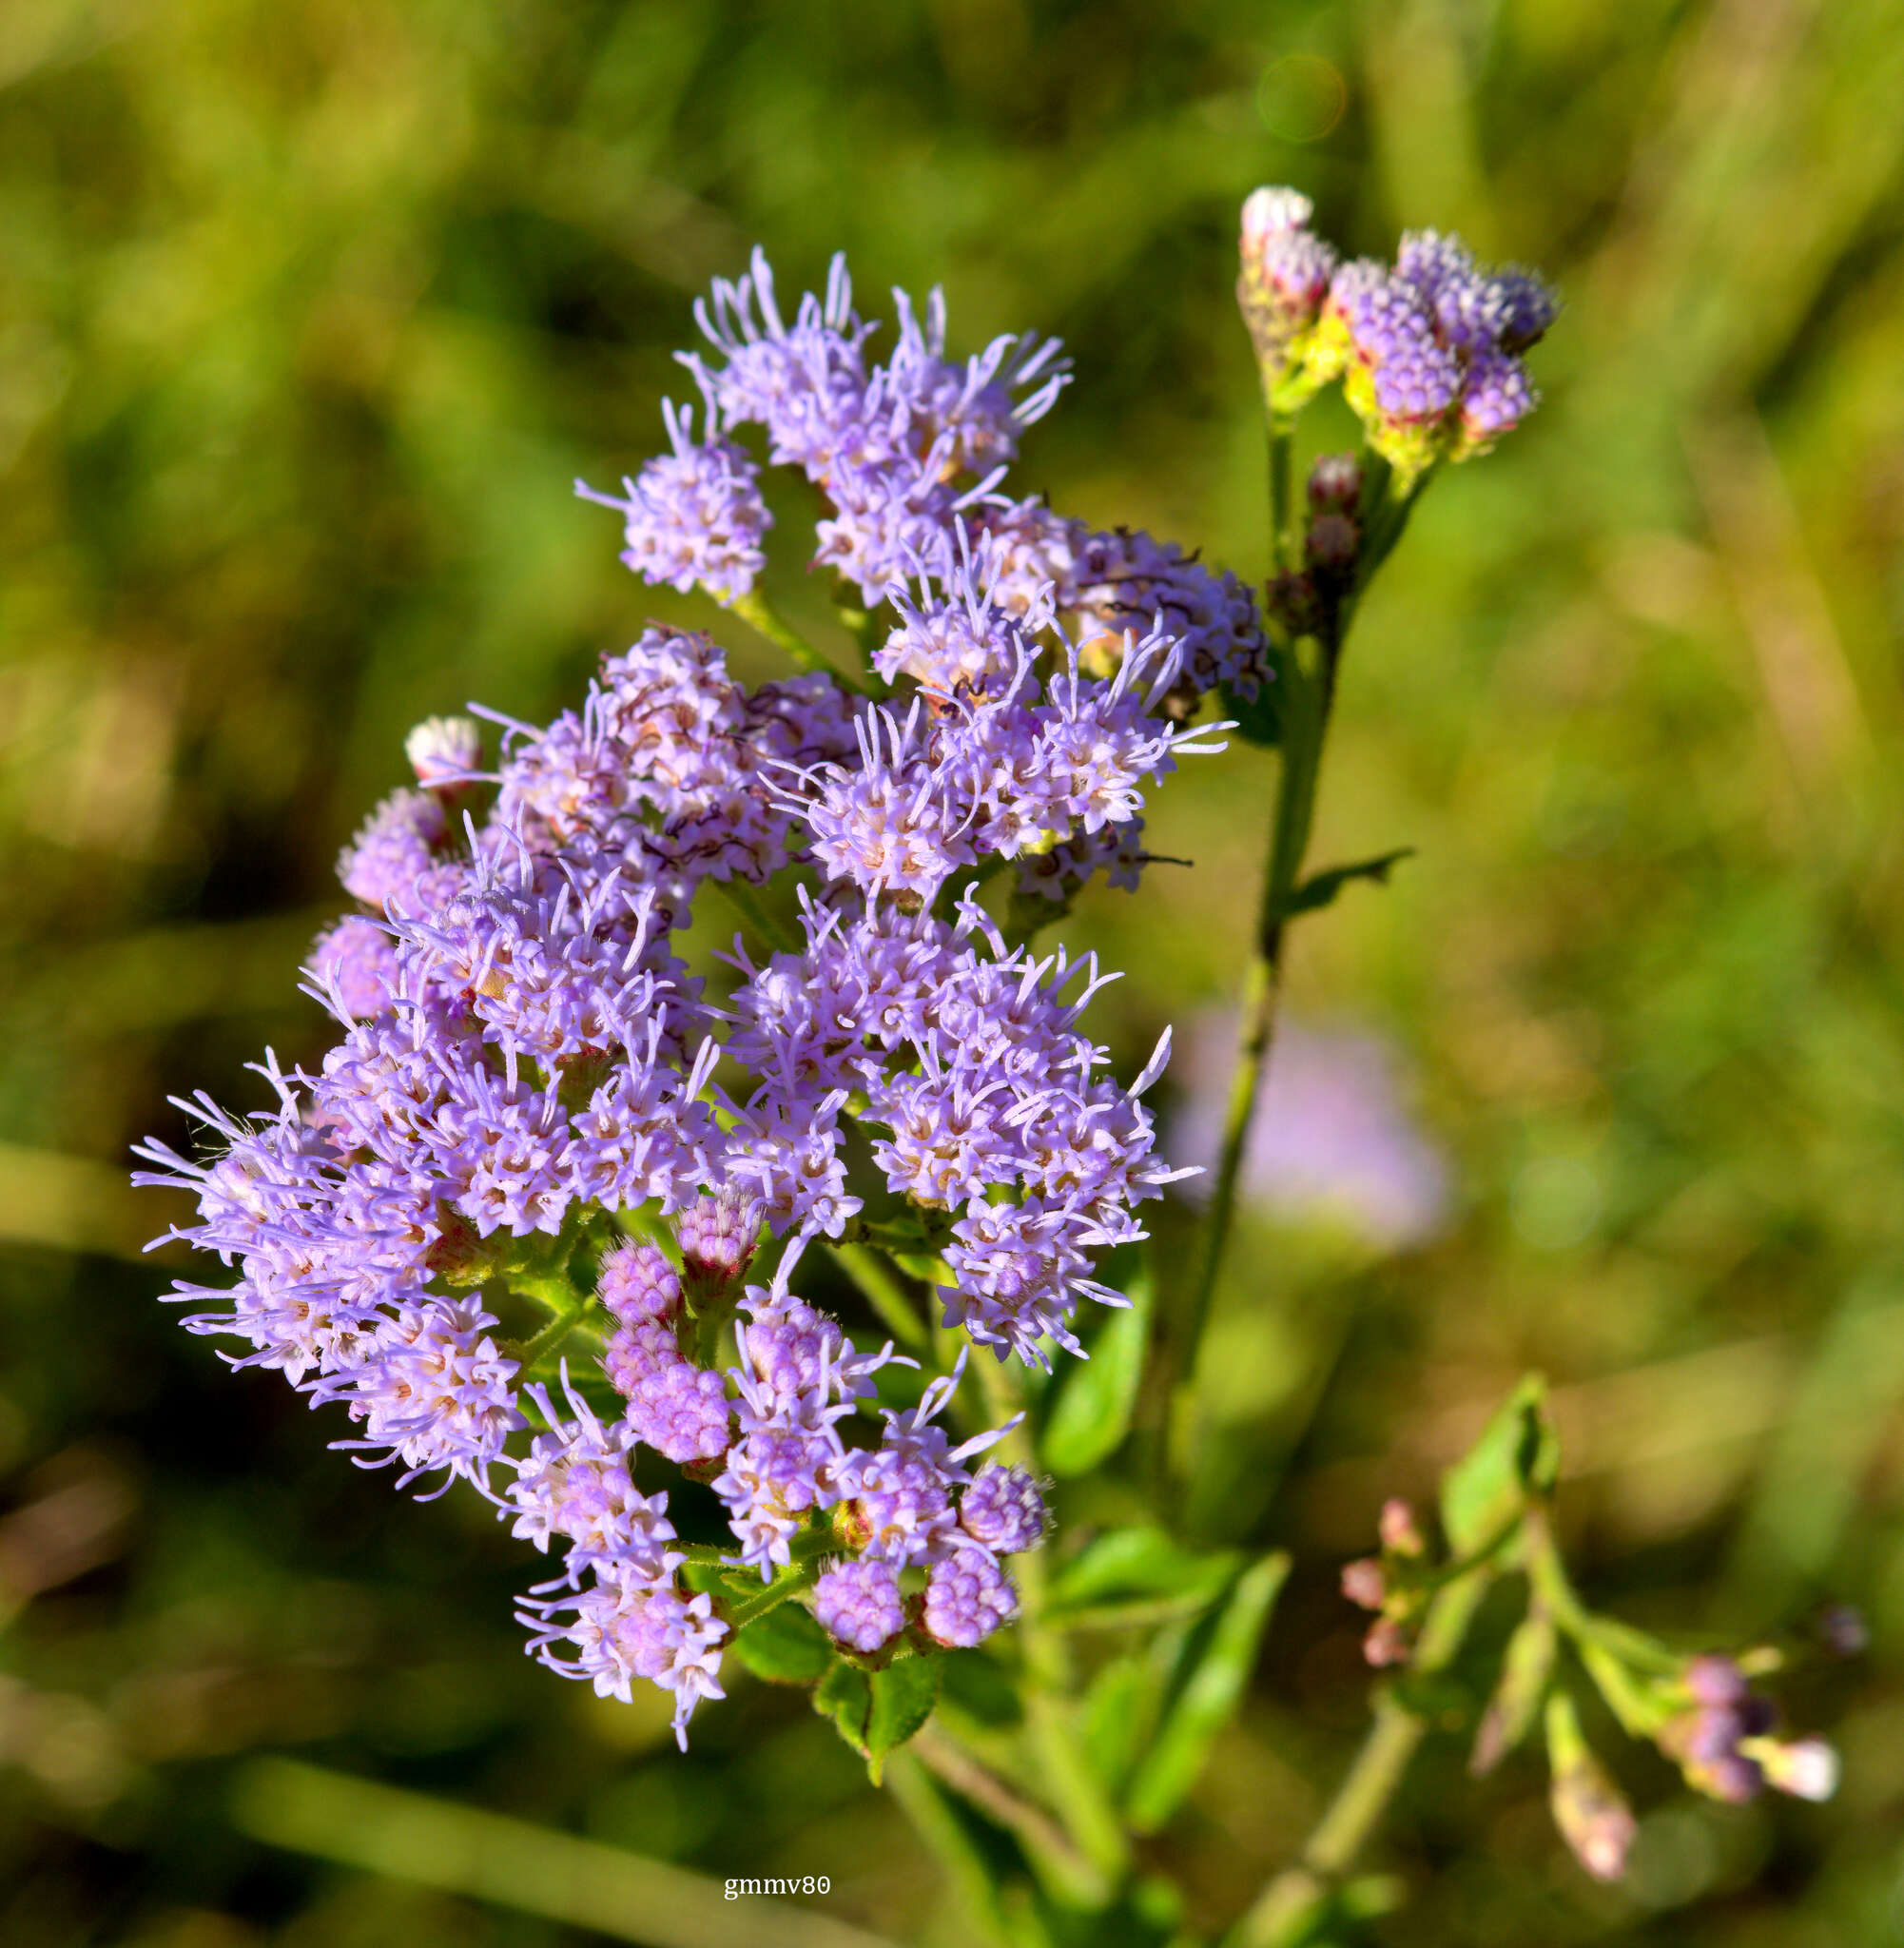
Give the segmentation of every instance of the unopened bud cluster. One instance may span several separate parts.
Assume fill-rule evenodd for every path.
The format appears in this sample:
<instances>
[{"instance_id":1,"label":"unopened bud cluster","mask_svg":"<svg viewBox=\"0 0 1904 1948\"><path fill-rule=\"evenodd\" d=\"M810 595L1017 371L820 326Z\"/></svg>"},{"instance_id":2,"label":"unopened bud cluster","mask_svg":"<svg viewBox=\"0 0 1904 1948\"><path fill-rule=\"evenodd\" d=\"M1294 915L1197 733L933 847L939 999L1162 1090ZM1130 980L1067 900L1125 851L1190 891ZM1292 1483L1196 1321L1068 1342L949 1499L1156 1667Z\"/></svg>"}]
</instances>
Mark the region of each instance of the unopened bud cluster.
<instances>
[{"instance_id":1,"label":"unopened bud cluster","mask_svg":"<svg viewBox=\"0 0 1904 1948\"><path fill-rule=\"evenodd\" d=\"M1550 326L1558 308L1554 293L1539 277L1516 267L1485 268L1459 239L1431 230L1405 232L1393 266L1368 258L1347 262L1311 228L1313 205L1294 189L1263 187L1247 199L1242 214L1238 301L1255 350L1272 417L1287 419L1325 385L1339 380L1373 450L1393 467L1405 491L1439 460L1463 460L1486 451L1531 412L1539 400L1521 357Z\"/></svg>"}]
</instances>

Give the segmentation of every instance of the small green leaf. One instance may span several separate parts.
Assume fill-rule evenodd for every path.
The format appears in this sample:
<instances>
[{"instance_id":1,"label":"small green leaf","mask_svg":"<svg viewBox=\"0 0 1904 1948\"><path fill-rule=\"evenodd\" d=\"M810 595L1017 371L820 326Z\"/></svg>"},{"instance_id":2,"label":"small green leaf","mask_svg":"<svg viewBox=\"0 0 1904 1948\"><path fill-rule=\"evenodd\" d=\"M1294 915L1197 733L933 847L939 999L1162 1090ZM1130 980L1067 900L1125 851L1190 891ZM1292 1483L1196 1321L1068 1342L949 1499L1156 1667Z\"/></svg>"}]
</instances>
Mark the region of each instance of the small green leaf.
<instances>
[{"instance_id":1,"label":"small green leaf","mask_svg":"<svg viewBox=\"0 0 1904 1948\"><path fill-rule=\"evenodd\" d=\"M1039 1446L1042 1460L1056 1476L1078 1477L1099 1466L1120 1445L1128 1432L1137 1398L1155 1295L1155 1283L1147 1258L1136 1255L1125 1288L1132 1304L1114 1311L1100 1324L1092 1340L1088 1359L1069 1363L1057 1389Z\"/></svg>"},{"instance_id":2,"label":"small green leaf","mask_svg":"<svg viewBox=\"0 0 1904 1948\"><path fill-rule=\"evenodd\" d=\"M1189 1634L1158 1734L1140 1762L1126 1798L1126 1814L1137 1832L1154 1832L1171 1817L1195 1784L1215 1739L1239 1705L1255 1663L1261 1639L1290 1567L1288 1556L1278 1553L1264 1557L1242 1575L1220 1611Z\"/></svg>"},{"instance_id":3,"label":"small green leaf","mask_svg":"<svg viewBox=\"0 0 1904 1948\"><path fill-rule=\"evenodd\" d=\"M775 1684L812 1685L825 1674L834 1654L825 1632L808 1612L790 1600L777 1606L739 1630L731 1647L744 1665L756 1675Z\"/></svg>"},{"instance_id":4,"label":"small green leaf","mask_svg":"<svg viewBox=\"0 0 1904 1948\"><path fill-rule=\"evenodd\" d=\"M846 1660L837 1659L826 1672L814 1691L813 1704L816 1712L832 1721L844 1741L863 1758L868 1756L866 1730L871 1705L871 1691L866 1673Z\"/></svg>"},{"instance_id":5,"label":"small green leaf","mask_svg":"<svg viewBox=\"0 0 1904 1948\"><path fill-rule=\"evenodd\" d=\"M871 1703L865 1729L865 1746L872 1783L880 1784L884 1756L909 1740L923 1726L937 1704L941 1675L938 1659L933 1656L905 1657L870 1675Z\"/></svg>"},{"instance_id":6,"label":"small green leaf","mask_svg":"<svg viewBox=\"0 0 1904 1948\"><path fill-rule=\"evenodd\" d=\"M1517 1517L1530 1497L1539 1498L1551 1490L1558 1471L1558 1442L1545 1408L1545 1381L1539 1375L1527 1375L1491 1418L1469 1451L1444 1474L1441 1490L1441 1516L1448 1543L1456 1558L1467 1558L1496 1541L1505 1528Z\"/></svg>"},{"instance_id":7,"label":"small green leaf","mask_svg":"<svg viewBox=\"0 0 1904 1948\"><path fill-rule=\"evenodd\" d=\"M1235 1577L1244 1558L1236 1551L1201 1552L1186 1548L1156 1528L1137 1528L1110 1531L1090 1544L1059 1570L1050 1587L1049 1601L1054 1612L1119 1601L1179 1597L1200 1592L1220 1593Z\"/></svg>"},{"instance_id":8,"label":"small green leaf","mask_svg":"<svg viewBox=\"0 0 1904 1948\"><path fill-rule=\"evenodd\" d=\"M1470 1774L1479 1778L1491 1771L1504 1756L1525 1739L1542 1706L1552 1673L1557 1646L1557 1632L1545 1607L1536 1607L1525 1616L1509 1640L1499 1683L1480 1721L1469 1763Z\"/></svg>"},{"instance_id":9,"label":"small green leaf","mask_svg":"<svg viewBox=\"0 0 1904 1948\"><path fill-rule=\"evenodd\" d=\"M1414 853L1415 847L1404 847L1375 857L1331 868L1311 875L1294 887L1281 905L1279 919L1329 906L1347 884L1361 878L1385 885L1393 866Z\"/></svg>"}]
</instances>

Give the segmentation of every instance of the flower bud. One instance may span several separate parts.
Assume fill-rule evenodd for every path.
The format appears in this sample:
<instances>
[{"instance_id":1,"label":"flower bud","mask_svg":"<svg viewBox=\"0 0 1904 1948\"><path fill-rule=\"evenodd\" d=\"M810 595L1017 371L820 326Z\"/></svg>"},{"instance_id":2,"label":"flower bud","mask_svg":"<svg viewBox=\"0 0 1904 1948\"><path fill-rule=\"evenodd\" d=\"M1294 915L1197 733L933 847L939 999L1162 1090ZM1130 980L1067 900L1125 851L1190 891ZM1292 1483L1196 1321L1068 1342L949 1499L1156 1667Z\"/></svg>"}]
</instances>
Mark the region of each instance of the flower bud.
<instances>
[{"instance_id":1,"label":"flower bud","mask_svg":"<svg viewBox=\"0 0 1904 1948\"><path fill-rule=\"evenodd\" d=\"M1378 1529L1383 1549L1387 1551L1408 1557L1418 1557L1426 1553L1426 1544L1418 1528L1411 1504L1401 1497L1390 1497L1384 1505L1379 1517Z\"/></svg>"},{"instance_id":2,"label":"flower bud","mask_svg":"<svg viewBox=\"0 0 1904 1948\"><path fill-rule=\"evenodd\" d=\"M1238 304L1256 350L1265 390L1275 412L1293 412L1314 392L1316 382L1303 374L1303 341L1320 315L1337 259L1333 248L1307 228L1313 209L1308 198L1292 189L1264 187L1253 191L1242 206Z\"/></svg>"},{"instance_id":3,"label":"flower bud","mask_svg":"<svg viewBox=\"0 0 1904 1948\"><path fill-rule=\"evenodd\" d=\"M1637 1823L1630 1806L1597 1761L1588 1760L1585 1763L1555 1776L1549 1799L1560 1834L1583 1868L1598 1880L1613 1881L1622 1878Z\"/></svg>"},{"instance_id":4,"label":"flower bud","mask_svg":"<svg viewBox=\"0 0 1904 1948\"><path fill-rule=\"evenodd\" d=\"M1318 575L1329 579L1339 580L1353 567L1360 546L1360 534L1354 522L1340 514L1322 514L1311 522L1306 538L1306 552L1310 564Z\"/></svg>"},{"instance_id":5,"label":"flower bud","mask_svg":"<svg viewBox=\"0 0 1904 1948\"><path fill-rule=\"evenodd\" d=\"M724 1295L741 1282L757 1250L763 1214L759 1201L726 1187L713 1196L703 1196L675 1218L674 1228L682 1254L684 1280L690 1296L699 1302Z\"/></svg>"},{"instance_id":6,"label":"flower bud","mask_svg":"<svg viewBox=\"0 0 1904 1948\"><path fill-rule=\"evenodd\" d=\"M1729 1706L1738 1704L1747 1694L1748 1686L1744 1673L1733 1659L1720 1653L1706 1653L1695 1657L1687 1664L1683 1678L1685 1687L1696 1704L1706 1706Z\"/></svg>"},{"instance_id":7,"label":"flower bud","mask_svg":"<svg viewBox=\"0 0 1904 1948\"><path fill-rule=\"evenodd\" d=\"M1412 1647L1406 1631L1397 1620L1386 1616L1377 1619L1365 1637L1363 1646L1364 1658L1371 1667L1382 1668L1407 1663Z\"/></svg>"},{"instance_id":8,"label":"flower bud","mask_svg":"<svg viewBox=\"0 0 1904 1948\"><path fill-rule=\"evenodd\" d=\"M481 762L480 729L472 718L433 716L415 726L405 737L404 751L420 784L429 790L453 792Z\"/></svg>"},{"instance_id":9,"label":"flower bud","mask_svg":"<svg viewBox=\"0 0 1904 1948\"><path fill-rule=\"evenodd\" d=\"M1622 1878L1637 1824L1630 1805L1583 1738L1572 1700L1564 1692L1556 1692L1547 1700L1546 1725L1551 1766L1550 1805L1556 1825L1568 1847L1589 1874L1604 1882Z\"/></svg>"},{"instance_id":10,"label":"flower bud","mask_svg":"<svg viewBox=\"0 0 1904 1948\"><path fill-rule=\"evenodd\" d=\"M1308 498L1312 512L1353 515L1359 505L1363 483L1361 467L1355 456L1348 453L1319 455L1312 464L1307 482Z\"/></svg>"},{"instance_id":11,"label":"flower bud","mask_svg":"<svg viewBox=\"0 0 1904 1948\"><path fill-rule=\"evenodd\" d=\"M1840 1778L1840 1763L1836 1749L1820 1738L1809 1738L1787 1743L1768 1739L1750 1741L1750 1756L1758 1762L1768 1783L1782 1793L1817 1802L1833 1797Z\"/></svg>"},{"instance_id":12,"label":"flower bud","mask_svg":"<svg viewBox=\"0 0 1904 1948\"><path fill-rule=\"evenodd\" d=\"M1346 1564L1341 1572L1341 1590L1346 1599L1358 1607L1372 1611L1382 1609L1386 1592L1386 1581L1381 1561L1370 1556Z\"/></svg>"}]
</instances>

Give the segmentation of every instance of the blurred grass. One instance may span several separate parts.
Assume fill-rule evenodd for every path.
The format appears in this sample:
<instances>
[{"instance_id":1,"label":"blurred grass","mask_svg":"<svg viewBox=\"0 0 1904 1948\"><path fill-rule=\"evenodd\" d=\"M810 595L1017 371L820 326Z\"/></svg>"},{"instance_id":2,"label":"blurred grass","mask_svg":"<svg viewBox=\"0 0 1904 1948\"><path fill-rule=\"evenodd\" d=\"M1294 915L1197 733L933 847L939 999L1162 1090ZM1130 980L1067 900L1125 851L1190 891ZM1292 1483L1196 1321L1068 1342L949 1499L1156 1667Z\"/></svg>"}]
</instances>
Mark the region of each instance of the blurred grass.
<instances>
[{"instance_id":1,"label":"blurred grass","mask_svg":"<svg viewBox=\"0 0 1904 1948\"><path fill-rule=\"evenodd\" d=\"M235 1763L271 1747L711 1873L830 1873L830 1913L902 1938L961 1939L923 1855L795 1699L742 1687L678 1761L658 1716L578 1697L523 1662L508 1611L528 1567L477 1508L410 1508L322 1450L330 1432L266 1375L229 1376L151 1300L167 1275L129 1256L165 1207L114 1188L133 1138L185 1135L167 1090L256 1100L243 1062L321 1045L291 967L335 894L330 858L399 766L403 728L468 697L542 716L651 614L708 624L714 613L628 580L606 519L568 497L651 451L692 293L762 240L791 285L845 247L865 293L944 281L960 345L1026 323L1065 335L1079 380L1019 471L1071 510L1147 525L1260 575L1264 491L1252 372L1229 302L1234 205L1259 180L1299 183L1350 247L1384 250L1398 224L1449 224L1561 280L1569 309L1536 360L1549 404L1500 455L1437 483L1357 633L1318 824L1319 861L1417 846L1387 892L1357 890L1295 936L1293 1006L1381 1027L1410 1052L1423 1117L1457 1164L1459 1220L1431 1249L1377 1264L1260 1226L1223 1301L1197 1515L1219 1539L1293 1545L1299 1564L1246 1719L1158 1850L1207 1919L1238 1907L1339 1766L1366 1691L1333 1565L1364 1548L1382 1493L1423 1486L1524 1363L1554 1374L1572 1459L1564 1506L1594 1600L1711 1639L1793 1620L1827 1593L1866 1606L1875 1654L1797 1700L1814 1720L1846 1715L1847 1787L1831 1808L1703 1808L1638 1758L1625 1770L1651 1814L1629 1889L1589 1887L1561 1860L1528 1768L1473 1788L1434 1757L1399 1816L1391 1854L1416 1884L1389 1940L1833 1944L1892 1938L1904 1793L1904 1358L1895 1291L1904 1139L1898 646L1904 628L1904 14L1894 1L1370 0L1360 6L916 4L572 6L17 0L0 12L0 872L1 1468L16 1523L0 1724L0 1938L14 1943L555 1943L577 1926L327 1871L242 1835L224 1817ZM1197 864L1081 910L1068 931L1131 972L1098 1004L1120 1057L1233 989L1270 764L1239 750L1170 781L1151 843ZM1116 1479L1065 1485L1065 1542L1128 1506ZM772 652L732 629L738 667L766 674Z\"/></svg>"}]
</instances>

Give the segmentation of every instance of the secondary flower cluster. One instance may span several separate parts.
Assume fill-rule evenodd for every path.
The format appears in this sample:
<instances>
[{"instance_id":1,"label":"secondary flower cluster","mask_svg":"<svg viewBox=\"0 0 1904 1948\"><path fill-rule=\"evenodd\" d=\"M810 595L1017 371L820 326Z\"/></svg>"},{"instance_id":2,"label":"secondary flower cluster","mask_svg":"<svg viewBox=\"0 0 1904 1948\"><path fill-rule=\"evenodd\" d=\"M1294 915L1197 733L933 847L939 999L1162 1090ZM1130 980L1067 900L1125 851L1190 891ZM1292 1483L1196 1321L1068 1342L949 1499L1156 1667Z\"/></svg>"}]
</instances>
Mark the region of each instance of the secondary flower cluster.
<instances>
[{"instance_id":1,"label":"secondary flower cluster","mask_svg":"<svg viewBox=\"0 0 1904 1948\"><path fill-rule=\"evenodd\" d=\"M1334 248L1309 229L1313 205L1294 190L1263 188L1244 205L1238 298L1256 348L1273 414L1292 413L1322 386L1339 378L1372 446L1409 485L1439 459L1462 460L1486 451L1531 412L1539 399L1520 355L1545 334L1558 312L1558 300L1542 279L1520 268L1484 269L1459 239L1431 230L1405 232L1392 268L1370 258L1341 263Z\"/></svg>"},{"instance_id":2,"label":"secondary flower cluster","mask_svg":"<svg viewBox=\"0 0 1904 1948\"><path fill-rule=\"evenodd\" d=\"M343 1405L364 1463L481 1488L563 1571L524 1603L533 1651L617 1697L642 1677L674 1693L677 1727L719 1685L722 1649L746 1619L676 1532L667 1491L636 1488L637 1470L668 1463L718 1502L733 1540L726 1560L806 1603L845 1653L878 1657L977 1643L1017 1608L1003 1559L1039 1542L1046 1514L1022 1469L966 1466L1006 1431L945 1433L965 1354L903 1411L876 1403L892 1347L865 1354L788 1284L807 1239L842 1237L870 1198L902 1214L940 1266L943 1320L1000 1358L1080 1351L1071 1324L1079 1299L1123 1302L1093 1276L1095 1254L1143 1235L1135 1209L1169 1180L1140 1099L1168 1047L1126 1088L1078 1024L1098 969L1010 941L975 890L996 861L1017 864L1020 890L1063 902L1092 874L1136 883L1144 792L1183 755L1215 749L1188 718L1216 683L1248 696L1270 669L1252 596L1236 582L1142 535L1099 533L1001 492L1004 463L1065 379L1052 342L1006 338L963 363L945 358L942 305L899 303L899 342L875 364L843 269L784 321L761 259L701 314L713 352L687 360L706 399L704 425L669 407L670 452L626 483L627 561L647 578L753 605L769 520L739 427L763 425L769 460L801 466L827 498L815 558L883 613L869 672L739 687L710 638L657 626L602 666L581 708L540 727L505 720L499 765L486 773L476 724L433 718L405 746L418 782L380 805L339 862L358 908L317 940L307 974L339 1036L312 1072L262 1065L276 1106L246 1120L198 1099L216 1154L195 1162L151 1143L152 1180L192 1189L199 1221L176 1232L238 1271L226 1289L180 1285L191 1330L239 1338L235 1364L275 1367L314 1400ZM756 959L735 941L736 991L715 1006L672 948L705 884L759 886L798 869L799 945ZM498 1321L525 1294L548 1304L550 1324L517 1340ZM745 1276L767 1236L780 1255L766 1285Z\"/></svg>"}]
</instances>

